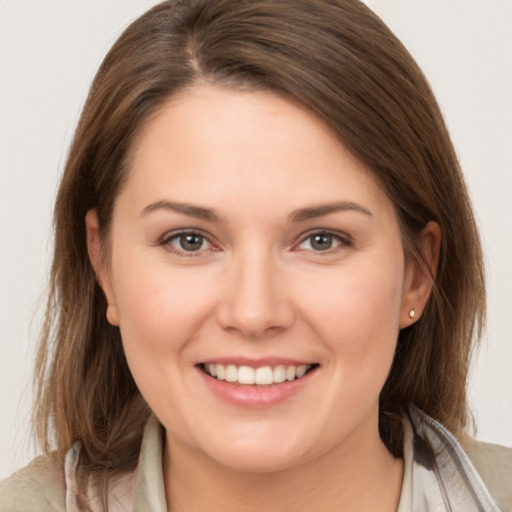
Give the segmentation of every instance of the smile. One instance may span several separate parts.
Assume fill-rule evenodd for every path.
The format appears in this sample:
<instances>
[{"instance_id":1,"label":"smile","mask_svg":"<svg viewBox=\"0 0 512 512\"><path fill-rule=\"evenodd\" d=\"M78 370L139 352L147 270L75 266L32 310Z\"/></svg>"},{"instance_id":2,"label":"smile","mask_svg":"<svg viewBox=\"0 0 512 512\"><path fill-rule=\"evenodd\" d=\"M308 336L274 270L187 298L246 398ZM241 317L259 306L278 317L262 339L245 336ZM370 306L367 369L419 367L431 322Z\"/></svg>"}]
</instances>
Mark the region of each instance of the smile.
<instances>
[{"instance_id":1,"label":"smile","mask_svg":"<svg viewBox=\"0 0 512 512\"><path fill-rule=\"evenodd\" d=\"M229 383L235 383L243 385L247 385L268 386L296 380L301 378L318 365L312 364L296 365L289 365L263 366L255 368L249 366L229 364L207 363L199 367L208 375L220 381L225 381Z\"/></svg>"}]
</instances>

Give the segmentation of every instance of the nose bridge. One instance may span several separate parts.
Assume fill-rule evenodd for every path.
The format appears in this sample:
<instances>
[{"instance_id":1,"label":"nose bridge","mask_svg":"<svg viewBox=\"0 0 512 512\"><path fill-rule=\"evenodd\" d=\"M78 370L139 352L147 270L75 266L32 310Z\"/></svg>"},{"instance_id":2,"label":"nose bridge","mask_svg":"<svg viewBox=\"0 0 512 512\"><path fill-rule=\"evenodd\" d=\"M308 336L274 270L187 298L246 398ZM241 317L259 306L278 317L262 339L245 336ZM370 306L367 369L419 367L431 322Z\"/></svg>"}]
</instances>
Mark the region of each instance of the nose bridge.
<instances>
[{"instance_id":1,"label":"nose bridge","mask_svg":"<svg viewBox=\"0 0 512 512\"><path fill-rule=\"evenodd\" d=\"M293 309L287 295L281 263L275 255L267 248L250 243L234 255L228 272L229 276L226 282L226 291L219 304L218 317L221 324L224 328L237 330L249 337L256 337L270 330L283 329L290 326L294 318Z\"/></svg>"}]
</instances>

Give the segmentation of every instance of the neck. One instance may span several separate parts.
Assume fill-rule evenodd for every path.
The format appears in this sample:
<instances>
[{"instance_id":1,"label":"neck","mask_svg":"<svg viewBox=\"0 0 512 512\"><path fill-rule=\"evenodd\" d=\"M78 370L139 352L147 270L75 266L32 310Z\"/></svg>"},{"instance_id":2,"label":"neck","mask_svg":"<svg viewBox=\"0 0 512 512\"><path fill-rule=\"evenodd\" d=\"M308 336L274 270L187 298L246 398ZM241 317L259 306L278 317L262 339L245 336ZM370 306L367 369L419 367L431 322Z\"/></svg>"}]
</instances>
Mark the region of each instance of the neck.
<instances>
[{"instance_id":1,"label":"neck","mask_svg":"<svg viewBox=\"0 0 512 512\"><path fill-rule=\"evenodd\" d=\"M375 512L396 512L399 501L403 471L402 460L392 458L376 432L376 436L366 440L358 449L341 445L320 456L285 469L271 472L240 472L219 464L200 453L177 443L165 443L164 470L168 510L172 512L204 511L213 512L268 512L277 510L288 511L300 509L326 512L343 511L358 512L371 510Z\"/></svg>"}]
</instances>

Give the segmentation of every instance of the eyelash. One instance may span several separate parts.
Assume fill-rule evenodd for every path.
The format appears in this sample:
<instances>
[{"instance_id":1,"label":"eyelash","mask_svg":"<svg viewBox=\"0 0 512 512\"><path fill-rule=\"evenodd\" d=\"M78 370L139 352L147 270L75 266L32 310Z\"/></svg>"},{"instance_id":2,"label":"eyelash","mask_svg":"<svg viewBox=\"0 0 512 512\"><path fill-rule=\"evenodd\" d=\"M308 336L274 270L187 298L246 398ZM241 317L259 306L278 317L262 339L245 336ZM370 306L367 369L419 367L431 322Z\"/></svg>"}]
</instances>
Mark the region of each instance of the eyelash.
<instances>
[{"instance_id":1,"label":"eyelash","mask_svg":"<svg viewBox=\"0 0 512 512\"><path fill-rule=\"evenodd\" d=\"M301 245L309 239L311 239L316 236L329 236L338 241L338 245L332 248L324 249L326 250L312 251L321 255L323 254L328 255L335 253L345 248L352 246L353 242L350 236L345 233L341 233L336 231L327 230L323 229L324 230L317 230L301 235L300 243L295 245Z\"/></svg>"},{"instance_id":2,"label":"eyelash","mask_svg":"<svg viewBox=\"0 0 512 512\"><path fill-rule=\"evenodd\" d=\"M180 238L181 237L189 235L194 235L202 238L203 241L205 241L213 247L215 247L211 241L209 237L200 230L188 229L190 230L183 230L165 234L158 242L157 246L158 245L163 247L170 252L180 256L187 257L194 257L201 256L204 250L194 251L190 251L180 250L172 246L171 242Z\"/></svg>"},{"instance_id":3,"label":"eyelash","mask_svg":"<svg viewBox=\"0 0 512 512\"><path fill-rule=\"evenodd\" d=\"M180 250L171 245L171 242L187 235L194 235L200 237L212 247L214 251L219 250L206 234L199 230L190 229L178 231L166 234L158 241L157 245L163 247L167 250L182 257L196 257L201 256L204 250L192 251ZM352 246L353 242L350 236L344 233L324 229L309 232L301 235L300 240L294 247L301 245L308 240L316 236L328 236L339 241L337 246L323 250L311 251L320 255L324 254L327 255L335 253L344 248Z\"/></svg>"}]
</instances>

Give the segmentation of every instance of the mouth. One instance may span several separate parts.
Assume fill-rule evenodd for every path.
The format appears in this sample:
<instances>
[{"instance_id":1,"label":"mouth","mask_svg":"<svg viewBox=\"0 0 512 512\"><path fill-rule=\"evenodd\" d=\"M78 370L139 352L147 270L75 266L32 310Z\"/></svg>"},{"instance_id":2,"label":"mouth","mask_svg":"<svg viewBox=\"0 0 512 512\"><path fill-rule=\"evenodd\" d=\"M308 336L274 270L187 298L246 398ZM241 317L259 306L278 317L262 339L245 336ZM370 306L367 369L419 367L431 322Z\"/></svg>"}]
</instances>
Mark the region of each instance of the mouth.
<instances>
[{"instance_id":1,"label":"mouth","mask_svg":"<svg viewBox=\"0 0 512 512\"><path fill-rule=\"evenodd\" d=\"M243 365L212 363L202 363L197 366L208 376L219 381L224 381L229 383L247 386L270 386L298 380L315 370L320 365L316 364L286 365L264 366L254 367Z\"/></svg>"}]
</instances>

